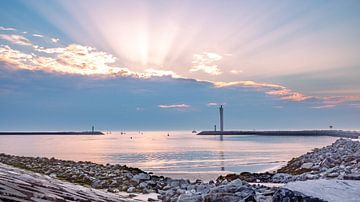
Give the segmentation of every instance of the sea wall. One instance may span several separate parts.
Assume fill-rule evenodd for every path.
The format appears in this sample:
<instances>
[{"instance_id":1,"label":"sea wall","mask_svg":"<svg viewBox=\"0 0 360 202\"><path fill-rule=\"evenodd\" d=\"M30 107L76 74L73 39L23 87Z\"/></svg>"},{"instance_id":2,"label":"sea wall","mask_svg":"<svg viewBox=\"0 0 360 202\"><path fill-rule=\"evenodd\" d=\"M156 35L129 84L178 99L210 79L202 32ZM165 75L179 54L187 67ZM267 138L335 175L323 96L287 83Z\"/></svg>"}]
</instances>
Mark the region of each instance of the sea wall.
<instances>
[{"instance_id":1,"label":"sea wall","mask_svg":"<svg viewBox=\"0 0 360 202\"><path fill-rule=\"evenodd\" d=\"M332 130L303 130L301 131L203 131L197 134L198 135L254 135L275 136L330 136L337 137L352 138L357 139L360 135L360 133L356 131L352 131Z\"/></svg>"}]
</instances>

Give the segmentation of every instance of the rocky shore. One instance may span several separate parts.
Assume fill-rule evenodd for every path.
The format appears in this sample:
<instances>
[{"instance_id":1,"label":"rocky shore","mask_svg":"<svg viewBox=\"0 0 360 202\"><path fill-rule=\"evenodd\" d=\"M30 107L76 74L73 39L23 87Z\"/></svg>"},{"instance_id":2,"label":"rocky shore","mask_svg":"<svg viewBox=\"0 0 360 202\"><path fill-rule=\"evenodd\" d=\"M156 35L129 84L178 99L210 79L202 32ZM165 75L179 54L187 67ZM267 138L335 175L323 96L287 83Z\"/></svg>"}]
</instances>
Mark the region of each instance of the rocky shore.
<instances>
[{"instance_id":1,"label":"rocky shore","mask_svg":"<svg viewBox=\"0 0 360 202\"><path fill-rule=\"evenodd\" d=\"M299 157L294 158L288 162L286 166L278 169L276 173L251 173L245 172L238 174L230 174L226 176L220 176L216 181L240 179L249 182L283 183L286 183L294 181L301 181L319 179L357 180L360 180L360 141L353 141L349 139L339 139L331 145L319 149L317 148Z\"/></svg>"},{"instance_id":2,"label":"rocky shore","mask_svg":"<svg viewBox=\"0 0 360 202\"><path fill-rule=\"evenodd\" d=\"M281 201L285 197L301 199L309 199L311 198L298 192L294 192L286 189L272 188L259 185L251 185L244 181L237 179L230 181L225 180L213 182L213 181L206 183L200 180L192 181L181 179L173 179L166 177L153 175L136 168L118 165L104 165L87 162L80 162L60 160L52 158L42 158L24 157L2 154L0 154L0 162L6 164L19 168L46 175L51 177L92 188L104 190L111 193L125 192L132 193L158 193L158 200L165 201L274 201ZM4 196L0 189L0 199Z\"/></svg>"},{"instance_id":3,"label":"rocky shore","mask_svg":"<svg viewBox=\"0 0 360 202\"><path fill-rule=\"evenodd\" d=\"M51 177L92 188L105 190L112 193L126 192L129 193L158 193L158 200L165 201L305 201L323 201L320 199L307 196L299 192L284 188L274 187L268 187L258 184L263 182L282 183L297 181L316 179L340 179L359 180L360 168L360 142L344 139L340 139L331 145L321 149L317 149L292 160L284 167L278 170L277 173L250 173L232 174L218 177L216 181L205 182L198 180L192 181L181 179L174 179L147 173L139 169L120 165L103 165L90 162L80 162L60 160L52 158L45 158L23 157L4 154L0 154L0 162L9 165L26 170L47 175ZM0 199L3 196L0 188ZM255 182L255 184L249 184L249 182Z\"/></svg>"}]
</instances>

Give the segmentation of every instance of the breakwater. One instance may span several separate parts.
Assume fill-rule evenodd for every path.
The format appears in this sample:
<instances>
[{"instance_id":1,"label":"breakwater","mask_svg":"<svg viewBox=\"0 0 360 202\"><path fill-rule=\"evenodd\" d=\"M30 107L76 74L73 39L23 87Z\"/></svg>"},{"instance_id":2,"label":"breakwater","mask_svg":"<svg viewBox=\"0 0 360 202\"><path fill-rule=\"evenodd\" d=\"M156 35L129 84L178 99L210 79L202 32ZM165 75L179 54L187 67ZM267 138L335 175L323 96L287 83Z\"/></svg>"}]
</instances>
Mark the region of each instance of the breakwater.
<instances>
[{"instance_id":1,"label":"breakwater","mask_svg":"<svg viewBox=\"0 0 360 202\"><path fill-rule=\"evenodd\" d=\"M99 131L84 131L76 132L72 131L66 132L49 132L44 131L40 132L0 132L0 135L103 135L105 134Z\"/></svg>"},{"instance_id":2,"label":"breakwater","mask_svg":"<svg viewBox=\"0 0 360 202\"><path fill-rule=\"evenodd\" d=\"M203 131L197 134L198 135L254 135L275 136L325 136L340 137L353 138L357 139L360 135L360 132L354 131L332 130L301 130L297 131Z\"/></svg>"}]
</instances>

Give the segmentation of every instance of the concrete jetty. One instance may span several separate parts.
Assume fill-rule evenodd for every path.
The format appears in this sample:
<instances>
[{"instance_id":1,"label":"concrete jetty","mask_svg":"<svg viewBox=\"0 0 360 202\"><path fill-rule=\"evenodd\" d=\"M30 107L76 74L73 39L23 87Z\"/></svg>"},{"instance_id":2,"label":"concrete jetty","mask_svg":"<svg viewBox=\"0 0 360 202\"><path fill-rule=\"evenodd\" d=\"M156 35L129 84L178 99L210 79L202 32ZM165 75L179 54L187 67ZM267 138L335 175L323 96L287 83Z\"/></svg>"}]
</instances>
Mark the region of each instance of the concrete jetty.
<instances>
[{"instance_id":1,"label":"concrete jetty","mask_svg":"<svg viewBox=\"0 0 360 202\"><path fill-rule=\"evenodd\" d=\"M360 135L360 131L354 131L332 130L311 130L283 131L249 131L243 130L245 131L203 131L197 134L198 135L253 135L274 136L325 136L342 137L358 139Z\"/></svg>"},{"instance_id":2,"label":"concrete jetty","mask_svg":"<svg viewBox=\"0 0 360 202\"><path fill-rule=\"evenodd\" d=\"M19 132L14 131L10 132L0 132L0 135L103 135L105 134L99 131L84 131L76 132L72 131L58 132L49 132L45 131L37 132Z\"/></svg>"}]
</instances>

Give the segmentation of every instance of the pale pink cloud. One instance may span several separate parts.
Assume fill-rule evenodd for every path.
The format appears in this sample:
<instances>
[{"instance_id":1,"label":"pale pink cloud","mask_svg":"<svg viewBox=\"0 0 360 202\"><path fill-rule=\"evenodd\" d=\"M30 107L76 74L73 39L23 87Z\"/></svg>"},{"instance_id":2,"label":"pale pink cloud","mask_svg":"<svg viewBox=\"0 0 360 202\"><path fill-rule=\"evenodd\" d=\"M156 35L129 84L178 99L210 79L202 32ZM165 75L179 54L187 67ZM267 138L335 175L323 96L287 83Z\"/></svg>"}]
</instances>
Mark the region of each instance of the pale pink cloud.
<instances>
[{"instance_id":1,"label":"pale pink cloud","mask_svg":"<svg viewBox=\"0 0 360 202\"><path fill-rule=\"evenodd\" d=\"M31 36L42 38L44 37L44 35L38 34L34 34Z\"/></svg>"},{"instance_id":2,"label":"pale pink cloud","mask_svg":"<svg viewBox=\"0 0 360 202\"><path fill-rule=\"evenodd\" d=\"M201 71L211 75L218 75L222 74L216 63L218 61L222 59L222 56L216 53L206 52L205 52L201 54L194 54L193 56L192 67L190 70L190 72L194 72Z\"/></svg>"},{"instance_id":3,"label":"pale pink cloud","mask_svg":"<svg viewBox=\"0 0 360 202\"><path fill-rule=\"evenodd\" d=\"M326 104L339 104L343 103L348 102L360 101L360 96L328 96L326 97L322 97L323 103Z\"/></svg>"},{"instance_id":4,"label":"pale pink cloud","mask_svg":"<svg viewBox=\"0 0 360 202\"><path fill-rule=\"evenodd\" d=\"M231 75L232 74L236 74L235 75L239 74L243 72L242 70L238 70L232 69L234 70L230 70Z\"/></svg>"},{"instance_id":5,"label":"pale pink cloud","mask_svg":"<svg viewBox=\"0 0 360 202\"><path fill-rule=\"evenodd\" d=\"M155 77L170 76L174 78L179 78L180 76L175 73L175 72L167 70L163 70L150 68L148 69L146 69L144 73L139 73L140 76L145 77Z\"/></svg>"},{"instance_id":6,"label":"pale pink cloud","mask_svg":"<svg viewBox=\"0 0 360 202\"><path fill-rule=\"evenodd\" d=\"M157 106L160 108L169 109L183 109L190 108L191 106L187 104L162 104Z\"/></svg>"},{"instance_id":7,"label":"pale pink cloud","mask_svg":"<svg viewBox=\"0 0 360 202\"><path fill-rule=\"evenodd\" d=\"M350 104L350 106L358 108L360 108L360 103L354 103Z\"/></svg>"},{"instance_id":8,"label":"pale pink cloud","mask_svg":"<svg viewBox=\"0 0 360 202\"><path fill-rule=\"evenodd\" d=\"M238 86L243 87L264 87L279 88L283 88L282 86L275 84L266 83L262 83L251 81L235 81L233 82L213 82L215 86L215 87L219 88L226 87L234 87Z\"/></svg>"},{"instance_id":9,"label":"pale pink cloud","mask_svg":"<svg viewBox=\"0 0 360 202\"><path fill-rule=\"evenodd\" d=\"M334 108L337 106L335 105L323 105L319 106L314 106L310 108L317 109L321 109Z\"/></svg>"},{"instance_id":10,"label":"pale pink cloud","mask_svg":"<svg viewBox=\"0 0 360 202\"><path fill-rule=\"evenodd\" d=\"M28 39L23 36L19 35L11 34L12 35L1 34L0 37L2 39L10 42L16 44L26 46L31 46L32 44Z\"/></svg>"},{"instance_id":11,"label":"pale pink cloud","mask_svg":"<svg viewBox=\"0 0 360 202\"><path fill-rule=\"evenodd\" d=\"M15 28L7 27L0 26L0 30L3 31L16 31L16 29Z\"/></svg>"},{"instance_id":12,"label":"pale pink cloud","mask_svg":"<svg viewBox=\"0 0 360 202\"><path fill-rule=\"evenodd\" d=\"M219 88L228 87L248 87L260 89L265 91L267 93L265 94L281 97L279 98L283 100L294 101L303 101L312 98L311 96L307 96L298 92L295 92L283 86L275 84L267 83L261 83L253 81L238 81L234 82L216 82L214 83L215 87Z\"/></svg>"}]
</instances>

